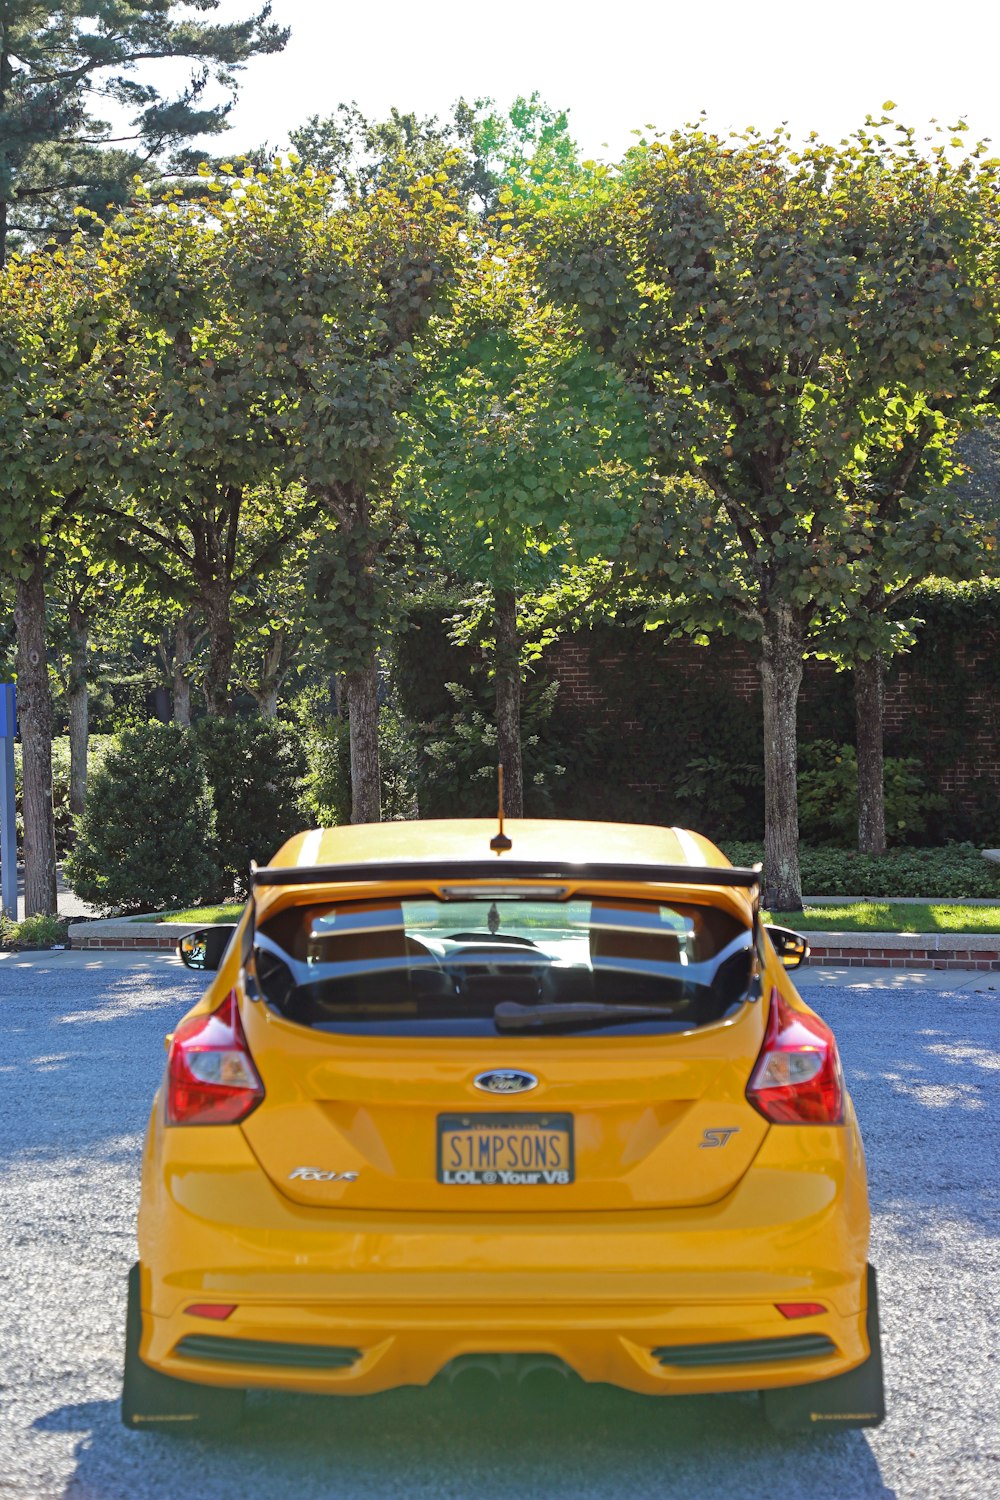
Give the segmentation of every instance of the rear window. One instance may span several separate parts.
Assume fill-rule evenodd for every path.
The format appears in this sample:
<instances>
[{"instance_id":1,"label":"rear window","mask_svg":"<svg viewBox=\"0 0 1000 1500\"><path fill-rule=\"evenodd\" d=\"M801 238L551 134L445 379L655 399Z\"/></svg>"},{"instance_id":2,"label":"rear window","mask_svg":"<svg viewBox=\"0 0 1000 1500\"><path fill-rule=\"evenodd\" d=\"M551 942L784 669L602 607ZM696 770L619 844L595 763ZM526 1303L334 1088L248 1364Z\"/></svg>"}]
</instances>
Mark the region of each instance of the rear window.
<instances>
[{"instance_id":1,"label":"rear window","mask_svg":"<svg viewBox=\"0 0 1000 1500\"><path fill-rule=\"evenodd\" d=\"M709 904L638 901L605 897L546 900L536 890L523 896L393 899L305 905L288 908L258 929L255 956L258 980L268 1002L288 1018L311 1027L357 1033L488 1035L686 1030L720 1020L744 1002L754 975L751 931L733 915Z\"/></svg>"}]
</instances>

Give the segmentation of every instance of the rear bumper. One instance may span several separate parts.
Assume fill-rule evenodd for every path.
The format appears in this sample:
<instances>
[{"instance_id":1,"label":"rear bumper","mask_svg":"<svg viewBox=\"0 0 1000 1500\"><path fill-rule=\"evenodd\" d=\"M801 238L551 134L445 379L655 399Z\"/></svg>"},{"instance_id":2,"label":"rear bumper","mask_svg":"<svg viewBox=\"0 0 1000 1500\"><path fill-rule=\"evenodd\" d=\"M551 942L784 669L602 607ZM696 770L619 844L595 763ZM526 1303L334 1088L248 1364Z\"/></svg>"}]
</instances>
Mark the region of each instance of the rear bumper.
<instances>
[{"instance_id":1,"label":"rear bumper","mask_svg":"<svg viewBox=\"0 0 1000 1500\"><path fill-rule=\"evenodd\" d=\"M500 1309L460 1304L401 1308L332 1306L327 1303L242 1306L217 1335L218 1326L181 1314L169 1319L143 1315L142 1359L155 1368L183 1379L208 1384L361 1395L401 1386L426 1384L454 1359L471 1354L548 1354L562 1361L585 1381L610 1383L642 1394L675 1394L762 1389L825 1379L861 1364L868 1354L863 1309L845 1318L834 1314L807 1320L811 1332L826 1334L832 1351L812 1356L771 1357L680 1367L662 1363L665 1343L683 1346L788 1339L791 1325L764 1304L714 1302L677 1307L662 1303L607 1307L592 1303L527 1304ZM254 1360L189 1356L178 1346L210 1325L216 1337L253 1341ZM331 1361L327 1368L309 1368L304 1361L315 1346L341 1348L356 1360ZM301 1344L304 1362L291 1362L281 1349L273 1363L262 1352L266 1345L283 1346Z\"/></svg>"},{"instance_id":2,"label":"rear bumper","mask_svg":"<svg viewBox=\"0 0 1000 1500\"><path fill-rule=\"evenodd\" d=\"M799 1384L837 1375L863 1362L869 1352L865 1328L868 1213L861 1143L854 1126L771 1129L742 1183L718 1203L697 1208L596 1214L397 1214L318 1210L294 1204L273 1189L237 1128L173 1131L166 1146L154 1122L147 1148L140 1219L144 1362L168 1374L207 1384L357 1394L431 1381L452 1359L471 1354L535 1353L556 1356L583 1378L650 1394L732 1391ZM832 1346L828 1352L789 1354L764 1341L761 1358L701 1365L665 1359L669 1347L771 1340L821 1334ZM205 1335L253 1341L253 1361L184 1354L180 1341ZM187 1314L191 1302L235 1303L235 1311L221 1324ZM788 1321L774 1303L816 1300L828 1310L822 1315ZM356 1351L358 1358L323 1368L306 1352L319 1346ZM302 1362L269 1361L270 1344L303 1346Z\"/></svg>"}]
</instances>

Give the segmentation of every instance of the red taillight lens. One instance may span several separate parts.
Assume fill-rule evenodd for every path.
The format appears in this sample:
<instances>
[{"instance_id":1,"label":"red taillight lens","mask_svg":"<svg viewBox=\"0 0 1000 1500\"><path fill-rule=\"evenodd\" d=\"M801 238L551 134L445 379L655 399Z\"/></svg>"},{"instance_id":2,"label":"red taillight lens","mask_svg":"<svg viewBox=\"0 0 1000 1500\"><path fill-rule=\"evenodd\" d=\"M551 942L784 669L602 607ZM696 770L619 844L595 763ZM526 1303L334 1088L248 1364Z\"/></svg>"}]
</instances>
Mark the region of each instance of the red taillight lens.
<instances>
[{"instance_id":1,"label":"red taillight lens","mask_svg":"<svg viewBox=\"0 0 1000 1500\"><path fill-rule=\"evenodd\" d=\"M838 1052L832 1031L819 1017L793 1009L785 1000L778 989L774 987L764 1043L746 1092L749 1102L767 1119L776 1123L811 1123L838 1124L843 1122L843 1081Z\"/></svg>"},{"instance_id":2,"label":"red taillight lens","mask_svg":"<svg viewBox=\"0 0 1000 1500\"><path fill-rule=\"evenodd\" d=\"M168 1125L233 1124L246 1117L264 1098L264 1089L251 1057L241 1023L235 991L231 992L217 1011L185 1021L175 1031L168 1058L166 1114Z\"/></svg>"},{"instance_id":3,"label":"red taillight lens","mask_svg":"<svg viewBox=\"0 0 1000 1500\"><path fill-rule=\"evenodd\" d=\"M778 1311L787 1319L793 1319L810 1316L822 1315L826 1313L826 1309L824 1305L816 1303L784 1303L775 1305Z\"/></svg>"},{"instance_id":4,"label":"red taillight lens","mask_svg":"<svg viewBox=\"0 0 1000 1500\"><path fill-rule=\"evenodd\" d=\"M191 1304L184 1309L186 1315L200 1317L220 1321L226 1320L236 1309L236 1304Z\"/></svg>"}]
</instances>

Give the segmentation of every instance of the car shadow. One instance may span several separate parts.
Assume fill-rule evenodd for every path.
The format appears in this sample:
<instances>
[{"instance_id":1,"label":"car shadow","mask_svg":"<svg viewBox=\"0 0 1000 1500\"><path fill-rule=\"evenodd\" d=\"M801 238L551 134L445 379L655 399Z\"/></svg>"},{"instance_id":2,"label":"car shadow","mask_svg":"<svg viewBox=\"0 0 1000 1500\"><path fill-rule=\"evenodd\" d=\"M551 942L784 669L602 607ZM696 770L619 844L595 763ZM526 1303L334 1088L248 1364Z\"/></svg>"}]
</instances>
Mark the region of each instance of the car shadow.
<instances>
[{"instance_id":1,"label":"car shadow","mask_svg":"<svg viewBox=\"0 0 1000 1500\"><path fill-rule=\"evenodd\" d=\"M35 1421L36 1431L75 1437L75 1469L62 1492L65 1500L169 1500L190 1490L194 1474L199 1500L241 1500L248 1494L294 1495L299 1500L336 1496L359 1500L425 1496L505 1500L542 1495L548 1500L647 1500L647 1496L742 1500L801 1491L803 1473L809 1473L809 1492L836 1495L839 1500L895 1500L895 1491L884 1485L865 1432L789 1438L765 1428L755 1397L642 1398L605 1386L576 1386L555 1401L501 1388L485 1401L470 1402L439 1381L430 1387L348 1400L269 1394L250 1398L247 1421L232 1437L198 1438L127 1432L119 1424L116 1402L92 1402L58 1408Z\"/></svg>"}]
</instances>

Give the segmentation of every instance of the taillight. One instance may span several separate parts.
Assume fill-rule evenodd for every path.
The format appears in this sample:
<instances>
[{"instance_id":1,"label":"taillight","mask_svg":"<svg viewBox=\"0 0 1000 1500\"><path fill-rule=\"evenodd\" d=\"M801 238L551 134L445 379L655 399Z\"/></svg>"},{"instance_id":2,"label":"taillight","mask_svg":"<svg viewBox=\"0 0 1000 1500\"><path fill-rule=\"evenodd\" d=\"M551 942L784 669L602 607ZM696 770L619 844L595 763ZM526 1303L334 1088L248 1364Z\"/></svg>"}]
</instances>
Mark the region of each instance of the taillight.
<instances>
[{"instance_id":1,"label":"taillight","mask_svg":"<svg viewBox=\"0 0 1000 1500\"><path fill-rule=\"evenodd\" d=\"M217 1011L183 1021L174 1033L167 1064L166 1119L170 1125L229 1124L244 1119L264 1098L264 1089L250 1054L241 1023L235 990L231 992Z\"/></svg>"},{"instance_id":2,"label":"taillight","mask_svg":"<svg viewBox=\"0 0 1000 1500\"><path fill-rule=\"evenodd\" d=\"M778 1123L811 1124L838 1124L843 1122L843 1079L838 1052L832 1031L818 1016L794 1010L774 987L766 1033L761 1051L746 1091L749 1102L768 1120Z\"/></svg>"}]
</instances>

